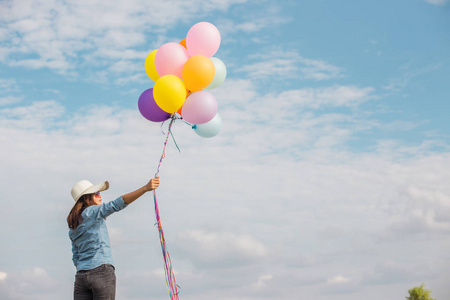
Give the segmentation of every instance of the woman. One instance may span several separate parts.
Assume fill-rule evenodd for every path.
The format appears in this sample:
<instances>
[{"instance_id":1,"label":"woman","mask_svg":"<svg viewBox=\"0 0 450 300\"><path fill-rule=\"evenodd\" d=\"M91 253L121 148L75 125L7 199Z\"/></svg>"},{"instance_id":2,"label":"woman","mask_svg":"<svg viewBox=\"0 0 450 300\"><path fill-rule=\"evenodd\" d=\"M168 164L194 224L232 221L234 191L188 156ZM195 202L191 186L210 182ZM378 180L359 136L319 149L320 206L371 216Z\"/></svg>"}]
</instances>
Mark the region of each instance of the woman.
<instances>
[{"instance_id":1,"label":"woman","mask_svg":"<svg viewBox=\"0 0 450 300\"><path fill-rule=\"evenodd\" d=\"M71 191L72 196L76 203L70 212L67 218L69 229L69 236L72 243L73 261L77 270L74 287L74 300L81 300L93 299L104 300L115 300L116 281L115 270L111 253L110 242L105 220L111 214L123 209L147 192L156 189L159 185L159 177L155 177L142 187L134 191L119 197L113 201L102 204L102 199L100 192L108 189L109 185L108 181L95 185L86 180L82 180L74 185Z\"/></svg>"}]
</instances>

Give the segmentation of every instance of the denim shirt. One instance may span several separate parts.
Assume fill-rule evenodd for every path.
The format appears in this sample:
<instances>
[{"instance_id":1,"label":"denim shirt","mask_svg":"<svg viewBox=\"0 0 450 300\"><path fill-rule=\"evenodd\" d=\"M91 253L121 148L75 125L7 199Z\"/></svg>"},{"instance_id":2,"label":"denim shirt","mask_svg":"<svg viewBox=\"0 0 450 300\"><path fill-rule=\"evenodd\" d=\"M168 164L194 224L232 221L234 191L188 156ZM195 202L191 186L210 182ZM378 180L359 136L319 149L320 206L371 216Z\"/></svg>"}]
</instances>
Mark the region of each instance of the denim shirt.
<instances>
[{"instance_id":1,"label":"denim shirt","mask_svg":"<svg viewBox=\"0 0 450 300\"><path fill-rule=\"evenodd\" d=\"M122 210L127 206L121 196L113 201L99 205L92 205L86 208L81 215L84 221L74 230L69 228L69 234L72 244L73 262L77 269L77 271L84 270L90 270L104 264L109 264L113 265L112 253L111 252L110 241L106 224L105 219L107 217L113 213Z\"/></svg>"}]
</instances>

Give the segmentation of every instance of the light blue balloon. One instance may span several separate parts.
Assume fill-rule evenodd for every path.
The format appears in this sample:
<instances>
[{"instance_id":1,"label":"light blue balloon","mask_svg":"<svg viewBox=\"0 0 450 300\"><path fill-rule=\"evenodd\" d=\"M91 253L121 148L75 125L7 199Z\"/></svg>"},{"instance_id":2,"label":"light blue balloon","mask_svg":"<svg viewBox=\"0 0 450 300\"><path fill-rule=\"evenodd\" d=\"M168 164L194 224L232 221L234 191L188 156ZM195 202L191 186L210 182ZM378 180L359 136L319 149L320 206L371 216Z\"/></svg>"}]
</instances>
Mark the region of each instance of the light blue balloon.
<instances>
[{"instance_id":1,"label":"light blue balloon","mask_svg":"<svg viewBox=\"0 0 450 300\"><path fill-rule=\"evenodd\" d=\"M192 127L197 134L202 137L206 138L210 138L215 136L221 131L222 125L222 119L218 113L217 113L213 119L206 123L202 124L197 124Z\"/></svg>"},{"instance_id":2,"label":"light blue balloon","mask_svg":"<svg viewBox=\"0 0 450 300\"><path fill-rule=\"evenodd\" d=\"M205 88L203 89L207 90L210 90L216 88L222 84L226 78L227 72L225 64L219 59L215 57L211 57L211 61L213 62L215 69L215 75L213 81Z\"/></svg>"}]
</instances>

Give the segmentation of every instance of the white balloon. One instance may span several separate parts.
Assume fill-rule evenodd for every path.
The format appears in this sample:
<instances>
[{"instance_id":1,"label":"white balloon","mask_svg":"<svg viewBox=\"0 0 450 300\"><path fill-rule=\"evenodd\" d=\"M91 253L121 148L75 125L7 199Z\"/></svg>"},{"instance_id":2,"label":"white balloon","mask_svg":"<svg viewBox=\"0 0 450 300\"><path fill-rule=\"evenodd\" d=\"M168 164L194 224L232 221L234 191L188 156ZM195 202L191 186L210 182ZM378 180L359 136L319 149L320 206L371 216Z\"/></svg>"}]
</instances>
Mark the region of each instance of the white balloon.
<instances>
[{"instance_id":1,"label":"white balloon","mask_svg":"<svg viewBox=\"0 0 450 300\"><path fill-rule=\"evenodd\" d=\"M193 126L194 131L200 136L206 138L214 137L215 136L221 131L222 125L222 119L218 113L214 116L214 118L213 119L206 123L202 124L197 124Z\"/></svg>"},{"instance_id":2,"label":"white balloon","mask_svg":"<svg viewBox=\"0 0 450 300\"><path fill-rule=\"evenodd\" d=\"M216 88L222 84L226 78L227 72L225 64L218 58L214 57L211 57L211 61L213 62L215 69L215 75L212 82L205 88L203 89L207 90L210 90Z\"/></svg>"}]
</instances>

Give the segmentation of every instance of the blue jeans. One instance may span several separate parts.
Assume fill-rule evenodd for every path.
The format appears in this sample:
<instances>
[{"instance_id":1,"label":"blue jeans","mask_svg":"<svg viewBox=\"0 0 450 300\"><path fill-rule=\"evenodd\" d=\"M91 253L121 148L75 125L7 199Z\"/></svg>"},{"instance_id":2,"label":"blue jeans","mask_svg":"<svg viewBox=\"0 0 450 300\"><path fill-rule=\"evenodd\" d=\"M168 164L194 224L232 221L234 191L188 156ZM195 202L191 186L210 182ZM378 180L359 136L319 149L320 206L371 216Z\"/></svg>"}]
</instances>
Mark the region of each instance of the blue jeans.
<instances>
[{"instance_id":1,"label":"blue jeans","mask_svg":"<svg viewBox=\"0 0 450 300\"><path fill-rule=\"evenodd\" d=\"M74 287L74 300L115 300L116 285L116 281L115 270L113 266L109 264L104 264L96 268L89 270L84 270L76 272Z\"/></svg>"}]
</instances>

